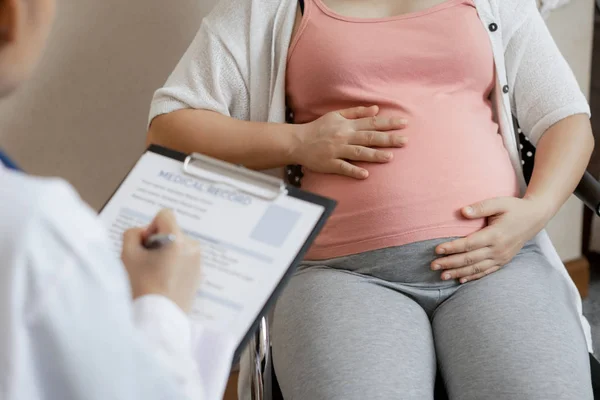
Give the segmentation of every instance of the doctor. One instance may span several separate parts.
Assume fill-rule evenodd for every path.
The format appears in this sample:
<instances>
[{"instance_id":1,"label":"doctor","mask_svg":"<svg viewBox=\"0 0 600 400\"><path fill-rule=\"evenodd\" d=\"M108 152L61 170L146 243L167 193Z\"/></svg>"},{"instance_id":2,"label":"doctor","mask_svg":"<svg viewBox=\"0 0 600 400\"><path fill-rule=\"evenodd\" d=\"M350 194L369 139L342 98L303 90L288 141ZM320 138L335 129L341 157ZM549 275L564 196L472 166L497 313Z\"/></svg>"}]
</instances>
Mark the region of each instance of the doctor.
<instances>
[{"instance_id":1,"label":"doctor","mask_svg":"<svg viewBox=\"0 0 600 400\"><path fill-rule=\"evenodd\" d=\"M186 314L190 308L199 273L199 249L182 235L170 211L161 212L149 227L128 231L124 238L123 265L113 256L107 236L92 210L81 201L74 190L61 180L28 176L20 172L11 160L0 152L0 400L50 399L55 400L87 399L110 400L202 399L204 393L199 374L191 355L192 331ZM45 44L54 14L55 0L0 0L0 95L7 96L29 76ZM143 239L153 233L176 234L175 243L158 250L147 251L142 245Z\"/></svg>"}]
</instances>

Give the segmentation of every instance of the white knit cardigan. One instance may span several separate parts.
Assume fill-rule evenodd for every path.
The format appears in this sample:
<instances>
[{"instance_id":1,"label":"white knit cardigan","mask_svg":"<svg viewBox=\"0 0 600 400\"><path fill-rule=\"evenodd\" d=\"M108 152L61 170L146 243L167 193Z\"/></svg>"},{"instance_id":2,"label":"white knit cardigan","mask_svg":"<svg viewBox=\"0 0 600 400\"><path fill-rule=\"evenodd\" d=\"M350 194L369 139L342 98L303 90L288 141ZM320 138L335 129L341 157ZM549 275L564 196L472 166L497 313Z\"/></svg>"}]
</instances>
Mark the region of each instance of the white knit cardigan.
<instances>
[{"instance_id":1,"label":"white knit cardigan","mask_svg":"<svg viewBox=\"0 0 600 400\"><path fill-rule=\"evenodd\" d=\"M156 116L184 108L207 109L242 120L284 122L286 114L285 89L286 60L298 4L297 0L221 0L213 10L203 21L197 35L164 86L155 93L150 112L150 121ZM513 115L530 141L535 145L546 130L558 121L575 114L589 114L589 107L570 68L555 44L537 8L536 0L474 0L481 21L490 39L495 60L497 82L493 95L495 115L513 166L517 172L522 190L526 188L516 133L513 121ZM579 312L590 353L592 348L589 324L583 315L580 296L546 232L542 231L535 239L546 256L568 284L572 300ZM240 387L241 399L248 395L246 375L242 373Z\"/></svg>"}]
</instances>

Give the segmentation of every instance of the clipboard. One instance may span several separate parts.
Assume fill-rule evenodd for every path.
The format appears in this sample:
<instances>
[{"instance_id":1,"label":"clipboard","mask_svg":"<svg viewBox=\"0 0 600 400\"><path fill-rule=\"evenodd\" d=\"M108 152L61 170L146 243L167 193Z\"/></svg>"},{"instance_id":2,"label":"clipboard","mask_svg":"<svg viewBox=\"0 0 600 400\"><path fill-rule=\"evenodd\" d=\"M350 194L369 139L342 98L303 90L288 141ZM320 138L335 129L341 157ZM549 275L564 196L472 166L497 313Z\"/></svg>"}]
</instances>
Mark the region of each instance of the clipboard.
<instances>
[{"instance_id":1,"label":"clipboard","mask_svg":"<svg viewBox=\"0 0 600 400\"><path fill-rule=\"evenodd\" d=\"M247 331L241 339L234 356L234 360L238 359L242 351L247 345L258 328L262 317L267 314L305 256L314 240L322 229L336 206L335 201L302 190L287 184L281 179L219 160L200 154L186 154L157 145L152 145L147 148L146 153L153 153L182 163L181 173L187 176L217 185L229 188L233 191L257 198L263 201L274 202L282 196L287 196L323 207L323 212L302 246L286 269L282 277L270 294ZM133 167L115 191L100 210L101 214L134 169Z\"/></svg>"}]
</instances>

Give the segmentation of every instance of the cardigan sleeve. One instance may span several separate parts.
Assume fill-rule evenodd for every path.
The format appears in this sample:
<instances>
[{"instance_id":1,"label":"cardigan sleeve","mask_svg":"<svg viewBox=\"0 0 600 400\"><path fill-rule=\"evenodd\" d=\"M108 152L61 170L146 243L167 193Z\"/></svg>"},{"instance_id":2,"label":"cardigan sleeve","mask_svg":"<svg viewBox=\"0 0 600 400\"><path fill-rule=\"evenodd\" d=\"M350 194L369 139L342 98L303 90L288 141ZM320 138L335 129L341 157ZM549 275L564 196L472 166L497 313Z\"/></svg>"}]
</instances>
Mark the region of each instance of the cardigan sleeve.
<instances>
[{"instance_id":1,"label":"cardigan sleeve","mask_svg":"<svg viewBox=\"0 0 600 400\"><path fill-rule=\"evenodd\" d=\"M248 69L244 56L247 44L242 40L245 36L242 29L248 24L237 20L248 16L239 10L231 12L231 6L235 3L230 0L222 0L203 21L199 30L192 42L163 87L155 92L150 109L149 124L157 116L182 109L206 109L239 119L249 119L249 94L247 81Z\"/></svg>"},{"instance_id":2,"label":"cardigan sleeve","mask_svg":"<svg viewBox=\"0 0 600 400\"><path fill-rule=\"evenodd\" d=\"M520 127L535 146L547 129L564 118L577 114L590 114L590 108L571 69L559 50L533 0L523 0L520 12L524 13L527 17L520 19L519 26L503 31L511 36L504 38L505 48L505 62L513 115L517 118ZM505 10L507 15L502 19L510 19L510 14L518 12L513 10Z\"/></svg>"}]
</instances>

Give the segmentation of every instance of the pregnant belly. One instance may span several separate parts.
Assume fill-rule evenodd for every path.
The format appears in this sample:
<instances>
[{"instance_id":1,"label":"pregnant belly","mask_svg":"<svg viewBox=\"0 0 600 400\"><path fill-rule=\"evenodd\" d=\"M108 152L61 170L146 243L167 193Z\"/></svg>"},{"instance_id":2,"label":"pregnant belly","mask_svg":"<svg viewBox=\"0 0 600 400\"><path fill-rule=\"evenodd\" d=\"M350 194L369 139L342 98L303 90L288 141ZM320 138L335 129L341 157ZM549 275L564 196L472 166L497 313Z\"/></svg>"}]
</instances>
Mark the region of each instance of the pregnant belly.
<instances>
[{"instance_id":1,"label":"pregnant belly","mask_svg":"<svg viewBox=\"0 0 600 400\"><path fill-rule=\"evenodd\" d=\"M414 125L402 133L409 137L409 143L405 148L391 150L394 154L394 160L386 164L356 163L371 173L365 181L334 175L320 174L306 171L302 183L303 189L337 200L339 205L308 255L310 259L328 258L439 237L464 236L482 228L486 224L484 220L468 221L459 213L463 207L488 198L503 196L516 196L518 192L518 182L501 138L497 133L481 132L465 129L444 132L446 136L422 134L422 127Z\"/></svg>"}]
</instances>

